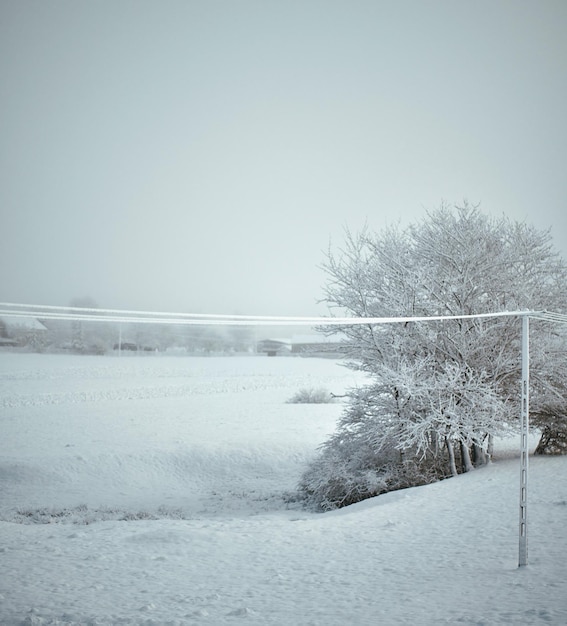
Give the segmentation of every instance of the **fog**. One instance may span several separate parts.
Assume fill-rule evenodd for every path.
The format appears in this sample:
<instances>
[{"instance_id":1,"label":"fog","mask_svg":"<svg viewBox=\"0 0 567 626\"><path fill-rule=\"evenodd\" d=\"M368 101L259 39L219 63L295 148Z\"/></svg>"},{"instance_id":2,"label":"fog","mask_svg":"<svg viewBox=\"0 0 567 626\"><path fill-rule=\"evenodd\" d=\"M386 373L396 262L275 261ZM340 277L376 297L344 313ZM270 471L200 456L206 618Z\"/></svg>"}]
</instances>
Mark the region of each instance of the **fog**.
<instances>
[{"instance_id":1,"label":"fog","mask_svg":"<svg viewBox=\"0 0 567 626\"><path fill-rule=\"evenodd\" d=\"M567 258L567 123L567 4L562 1L395 2L367 1L169 1L25 2L5 0L0 4L0 301L63 305L87 295L103 307L231 314L310 315L325 312L320 300L325 277L320 267L328 245L340 246L345 227L379 229L388 223L416 221L443 201L480 203L482 210L552 229L557 246Z\"/></svg>"}]
</instances>

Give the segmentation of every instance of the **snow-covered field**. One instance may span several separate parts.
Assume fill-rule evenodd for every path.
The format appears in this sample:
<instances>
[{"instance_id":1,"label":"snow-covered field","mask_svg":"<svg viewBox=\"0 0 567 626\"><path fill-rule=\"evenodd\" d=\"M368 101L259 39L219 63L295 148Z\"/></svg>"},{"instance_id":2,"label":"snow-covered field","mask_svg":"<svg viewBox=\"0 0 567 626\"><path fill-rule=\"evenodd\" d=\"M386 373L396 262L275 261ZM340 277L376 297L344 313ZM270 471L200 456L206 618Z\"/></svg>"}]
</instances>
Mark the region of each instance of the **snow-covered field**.
<instances>
[{"instance_id":1,"label":"snow-covered field","mask_svg":"<svg viewBox=\"0 0 567 626\"><path fill-rule=\"evenodd\" d=\"M363 379L332 360L254 357L89 357L1 353L0 366L0 624L163 625L169 624L388 625L567 624L567 458L531 458L529 518L529 567L517 569L519 460L510 451L517 442L502 442L492 466L440 483L388 494L336 512L321 514L308 513L289 500L304 467L333 428L342 404L302 405L285 402L301 388L323 386L337 395Z\"/></svg>"}]
</instances>

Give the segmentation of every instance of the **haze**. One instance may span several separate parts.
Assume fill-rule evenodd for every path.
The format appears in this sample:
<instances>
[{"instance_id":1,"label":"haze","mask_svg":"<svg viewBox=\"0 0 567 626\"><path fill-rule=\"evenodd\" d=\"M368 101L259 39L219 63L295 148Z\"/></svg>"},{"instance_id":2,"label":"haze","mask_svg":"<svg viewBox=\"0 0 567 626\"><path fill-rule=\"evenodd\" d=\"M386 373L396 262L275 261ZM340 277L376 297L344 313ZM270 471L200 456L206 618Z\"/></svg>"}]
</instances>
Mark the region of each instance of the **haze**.
<instances>
[{"instance_id":1,"label":"haze","mask_svg":"<svg viewBox=\"0 0 567 626\"><path fill-rule=\"evenodd\" d=\"M319 268L329 243L341 245L344 227L380 229L385 223L414 221L443 201L480 203L483 210L551 228L558 248L567 258L567 124L567 4L563 1L390 2L370 1L165 1L29 2L1 0L0 7L0 301L66 305L74 298L90 296L102 307L216 313L307 315L325 312L317 303L325 277Z\"/></svg>"}]
</instances>

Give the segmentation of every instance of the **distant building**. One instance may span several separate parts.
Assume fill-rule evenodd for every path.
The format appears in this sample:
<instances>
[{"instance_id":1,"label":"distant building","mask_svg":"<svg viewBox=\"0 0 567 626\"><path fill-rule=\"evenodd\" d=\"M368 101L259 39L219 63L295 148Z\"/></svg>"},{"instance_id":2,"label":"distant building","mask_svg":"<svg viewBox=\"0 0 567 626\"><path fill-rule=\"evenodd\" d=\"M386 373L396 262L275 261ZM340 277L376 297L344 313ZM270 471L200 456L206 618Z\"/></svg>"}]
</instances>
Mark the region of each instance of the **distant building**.
<instances>
[{"instance_id":1,"label":"distant building","mask_svg":"<svg viewBox=\"0 0 567 626\"><path fill-rule=\"evenodd\" d=\"M292 350L292 345L290 339L264 339L257 342L256 353L266 353L268 356L287 355L291 354Z\"/></svg>"},{"instance_id":2,"label":"distant building","mask_svg":"<svg viewBox=\"0 0 567 626\"><path fill-rule=\"evenodd\" d=\"M30 317L8 316L2 316L0 319L0 347L6 347L29 346L36 347L47 340L48 328L37 319Z\"/></svg>"},{"instance_id":3,"label":"distant building","mask_svg":"<svg viewBox=\"0 0 567 626\"><path fill-rule=\"evenodd\" d=\"M292 349L292 353L295 354L318 356L340 356L345 353L346 343L346 338L340 334L336 334L331 336L326 336L320 333L318 334L294 335L291 340Z\"/></svg>"},{"instance_id":4,"label":"distant building","mask_svg":"<svg viewBox=\"0 0 567 626\"><path fill-rule=\"evenodd\" d=\"M314 333L306 335L293 335L291 339L285 338L274 338L261 340L257 344L257 353L264 353L270 356L284 355L319 356L339 357L344 355L346 351L346 338L341 335L334 335L330 337Z\"/></svg>"}]
</instances>

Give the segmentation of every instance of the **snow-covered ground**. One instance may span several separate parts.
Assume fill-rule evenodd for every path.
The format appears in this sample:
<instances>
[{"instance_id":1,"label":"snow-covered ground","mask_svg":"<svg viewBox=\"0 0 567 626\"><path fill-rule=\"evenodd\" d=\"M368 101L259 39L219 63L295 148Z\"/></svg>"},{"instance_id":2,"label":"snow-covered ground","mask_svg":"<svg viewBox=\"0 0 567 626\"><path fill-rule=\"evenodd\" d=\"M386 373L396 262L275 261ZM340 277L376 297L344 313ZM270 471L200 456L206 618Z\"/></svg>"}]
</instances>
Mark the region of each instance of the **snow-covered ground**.
<instances>
[{"instance_id":1,"label":"snow-covered ground","mask_svg":"<svg viewBox=\"0 0 567 626\"><path fill-rule=\"evenodd\" d=\"M332 360L254 357L199 358L147 356L87 357L1 353L0 366L0 624L163 625L169 624L384 625L428 625L567 624L567 458L530 458L529 567L517 569L519 468L513 442L501 442L495 463L485 469L428 486L388 494L335 512L320 515L307 512L288 500L305 466L333 428L342 404L302 405L285 402L301 388L321 386L338 395L363 379Z\"/></svg>"}]
</instances>

